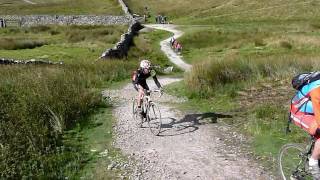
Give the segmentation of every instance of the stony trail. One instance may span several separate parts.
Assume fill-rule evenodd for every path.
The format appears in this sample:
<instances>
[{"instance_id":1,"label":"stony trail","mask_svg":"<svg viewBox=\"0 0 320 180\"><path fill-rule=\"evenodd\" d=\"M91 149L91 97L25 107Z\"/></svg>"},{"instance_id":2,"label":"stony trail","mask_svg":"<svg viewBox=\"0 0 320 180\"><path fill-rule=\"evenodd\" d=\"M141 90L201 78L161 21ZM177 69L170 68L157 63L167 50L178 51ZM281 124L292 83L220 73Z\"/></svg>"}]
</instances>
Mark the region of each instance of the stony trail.
<instances>
[{"instance_id":1,"label":"stony trail","mask_svg":"<svg viewBox=\"0 0 320 180\"><path fill-rule=\"evenodd\" d=\"M160 98L155 97L155 102L158 102L164 123L162 133L158 136L154 136L147 127L146 123L143 128L138 128L135 123L132 117L132 99L136 95L131 84L127 84L123 89L105 91L104 95L116 99L117 103L113 113L117 120L115 128L115 146L121 149L124 154L134 159L137 163L134 168L134 173L130 175L130 179L271 179L258 164L248 159L246 155L241 152L240 148L237 144L243 143L244 138L233 133L228 128L219 126L219 124L208 123L206 118L207 114L203 114L185 113L171 107L166 104L173 103L178 103L186 101L166 94ZM167 78L160 78L160 82L165 85L178 81L181 79ZM232 145L225 144L225 139L235 138L236 144ZM225 117L224 115L212 113L211 118ZM148 85L155 84L149 80Z\"/></svg>"},{"instance_id":2,"label":"stony trail","mask_svg":"<svg viewBox=\"0 0 320 180\"><path fill-rule=\"evenodd\" d=\"M134 172L129 175L129 179L191 179L211 179L273 179L263 169L260 165L250 159L251 153L245 153L240 146L247 141L244 137L234 132L230 128L222 126L216 123L210 123L209 119L214 120L229 117L228 115L218 114L213 112L202 114L182 112L169 105L171 104L184 102L185 100L166 94L160 98L153 96L154 100L159 105L163 120L162 131L159 136L155 136L151 133L146 124L141 128L137 127L132 115L132 104L133 98L137 95L133 88L132 84L128 84L122 88L115 90L107 90L103 92L104 96L110 97L116 102L113 114L117 120L115 127L115 140L114 145L122 150L122 152L135 162L131 168ZM182 80L177 78L159 78L160 84L165 85ZM147 81L152 90L156 87L153 81ZM168 56L172 61L172 56Z\"/></svg>"},{"instance_id":3,"label":"stony trail","mask_svg":"<svg viewBox=\"0 0 320 180\"><path fill-rule=\"evenodd\" d=\"M164 40L160 42L161 50L166 54L170 61L176 65L183 70L187 71L191 71L190 70L192 66L189 64L185 63L185 61L181 58L183 57L179 55L173 51L170 45L170 41L171 37L169 38ZM174 38L176 39L180 37L184 34L182 31L176 29L176 26L172 25L160 24L146 24L145 27L150 28L168 31L173 33L174 34Z\"/></svg>"}]
</instances>

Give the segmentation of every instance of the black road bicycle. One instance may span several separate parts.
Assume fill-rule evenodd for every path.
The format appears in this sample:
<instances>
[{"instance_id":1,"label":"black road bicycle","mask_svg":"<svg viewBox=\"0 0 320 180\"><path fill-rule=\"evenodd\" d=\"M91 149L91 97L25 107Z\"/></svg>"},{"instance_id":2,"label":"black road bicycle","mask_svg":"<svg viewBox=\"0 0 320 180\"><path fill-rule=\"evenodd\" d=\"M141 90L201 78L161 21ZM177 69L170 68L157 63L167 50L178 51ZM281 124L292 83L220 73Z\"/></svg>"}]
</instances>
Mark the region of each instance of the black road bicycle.
<instances>
[{"instance_id":1,"label":"black road bicycle","mask_svg":"<svg viewBox=\"0 0 320 180\"><path fill-rule=\"evenodd\" d=\"M159 135L161 131L162 122L161 117L161 113L156 103L152 101L151 96L152 93L156 93L156 92L160 93L159 98L162 94L161 90L147 90L149 91L145 91L145 95L143 98L142 104L141 105L142 111L141 115L137 110L138 109L137 104L137 99L134 99L132 108L133 116L134 119L139 127L142 127L143 123L147 122L151 132L155 135Z\"/></svg>"}]
</instances>

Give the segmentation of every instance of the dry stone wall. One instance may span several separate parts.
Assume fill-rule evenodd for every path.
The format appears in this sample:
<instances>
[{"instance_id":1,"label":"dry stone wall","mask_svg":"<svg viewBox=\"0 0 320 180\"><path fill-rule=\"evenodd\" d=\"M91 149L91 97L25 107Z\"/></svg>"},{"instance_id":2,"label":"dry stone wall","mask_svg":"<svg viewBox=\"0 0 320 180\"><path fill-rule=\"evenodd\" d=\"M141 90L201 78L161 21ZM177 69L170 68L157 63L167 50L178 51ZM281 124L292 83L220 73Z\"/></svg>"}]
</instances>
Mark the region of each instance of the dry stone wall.
<instances>
[{"instance_id":1,"label":"dry stone wall","mask_svg":"<svg viewBox=\"0 0 320 180\"><path fill-rule=\"evenodd\" d=\"M35 26L42 25L113 25L117 24L121 25L128 24L132 21L130 17L126 16L107 16L85 15L66 15L68 16L60 15L28 15L24 16L10 15L6 15L4 16L0 16L0 19L4 19L4 21L13 21L11 20L19 21L20 26L25 27Z\"/></svg>"},{"instance_id":2,"label":"dry stone wall","mask_svg":"<svg viewBox=\"0 0 320 180\"><path fill-rule=\"evenodd\" d=\"M104 59L115 58L122 58L127 57L130 46L133 45L133 40L134 36L138 34L139 30L141 30L143 27L138 20L136 20L130 12L129 8L127 6L123 1L124 0L119 0L120 5L121 3L122 8L125 13L132 21L129 27L128 32L122 35L120 41L112 48L108 49L104 52L102 54L100 58Z\"/></svg>"},{"instance_id":3,"label":"dry stone wall","mask_svg":"<svg viewBox=\"0 0 320 180\"><path fill-rule=\"evenodd\" d=\"M112 48L108 49L104 52L102 54L100 58L106 59L111 58L122 58L127 57L130 46L133 45L133 39L136 34L137 36L138 31L144 27L138 22L133 22L129 27L128 32L122 35L120 41Z\"/></svg>"},{"instance_id":4,"label":"dry stone wall","mask_svg":"<svg viewBox=\"0 0 320 180\"><path fill-rule=\"evenodd\" d=\"M133 19L133 15L131 14L130 10L123 0L118 0L118 1L121 6L123 11L124 11L125 15L131 18L132 19Z\"/></svg>"},{"instance_id":5,"label":"dry stone wall","mask_svg":"<svg viewBox=\"0 0 320 180\"><path fill-rule=\"evenodd\" d=\"M5 65L22 64L39 64L50 65L54 65L63 64L63 62L56 62L41 60L32 59L28 60L18 60L14 59L0 58L0 64Z\"/></svg>"}]
</instances>

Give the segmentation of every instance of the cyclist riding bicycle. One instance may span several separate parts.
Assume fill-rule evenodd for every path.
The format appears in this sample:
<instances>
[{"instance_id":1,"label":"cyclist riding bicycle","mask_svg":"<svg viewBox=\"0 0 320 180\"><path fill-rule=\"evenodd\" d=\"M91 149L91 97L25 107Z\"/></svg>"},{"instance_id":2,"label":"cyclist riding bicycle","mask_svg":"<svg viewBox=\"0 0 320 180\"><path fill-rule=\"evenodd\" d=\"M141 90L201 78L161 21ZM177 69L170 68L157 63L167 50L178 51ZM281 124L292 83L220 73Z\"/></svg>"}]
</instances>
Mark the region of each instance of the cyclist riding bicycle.
<instances>
[{"instance_id":1,"label":"cyclist riding bicycle","mask_svg":"<svg viewBox=\"0 0 320 180\"><path fill-rule=\"evenodd\" d=\"M135 89L139 92L137 100L138 109L138 113L142 114L141 106L142 100L145 94L145 90L149 90L149 88L146 81L147 78L152 77L155 83L160 90L162 90L162 87L158 80L156 75L156 71L151 68L151 64L150 61L146 60L142 60L140 63L140 68L133 73L132 78L132 82L133 84Z\"/></svg>"},{"instance_id":2,"label":"cyclist riding bicycle","mask_svg":"<svg viewBox=\"0 0 320 180\"><path fill-rule=\"evenodd\" d=\"M308 133L316 138L316 141L311 156L309 160L309 171L312 175L314 179L320 179L320 170L318 162L320 158L320 79L313 81L309 81L301 86L293 98L291 104L290 118L294 123L308 132Z\"/></svg>"}]
</instances>

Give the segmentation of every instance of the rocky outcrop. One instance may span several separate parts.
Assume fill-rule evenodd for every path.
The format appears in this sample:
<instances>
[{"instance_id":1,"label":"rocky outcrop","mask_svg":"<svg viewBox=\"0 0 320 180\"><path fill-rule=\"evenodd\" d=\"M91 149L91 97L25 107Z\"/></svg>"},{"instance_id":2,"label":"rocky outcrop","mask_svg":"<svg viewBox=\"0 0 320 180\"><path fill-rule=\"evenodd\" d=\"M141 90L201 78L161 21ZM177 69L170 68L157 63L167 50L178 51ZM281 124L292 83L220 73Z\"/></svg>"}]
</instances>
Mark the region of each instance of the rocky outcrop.
<instances>
[{"instance_id":1,"label":"rocky outcrop","mask_svg":"<svg viewBox=\"0 0 320 180\"><path fill-rule=\"evenodd\" d=\"M31 59L29 60L19 60L3 58L0 58L0 65L4 65L21 64L37 64L50 65L54 65L63 64L63 62L56 62L40 60Z\"/></svg>"},{"instance_id":2,"label":"rocky outcrop","mask_svg":"<svg viewBox=\"0 0 320 180\"><path fill-rule=\"evenodd\" d=\"M21 16L15 15L3 15L5 16L0 16L0 19L4 19L4 21L10 21L14 20L19 22L20 26L25 27L35 26L42 25L113 25L117 24L121 25L125 24L128 24L133 21L130 17L126 16L110 16L82 15L30 15Z\"/></svg>"}]
</instances>

